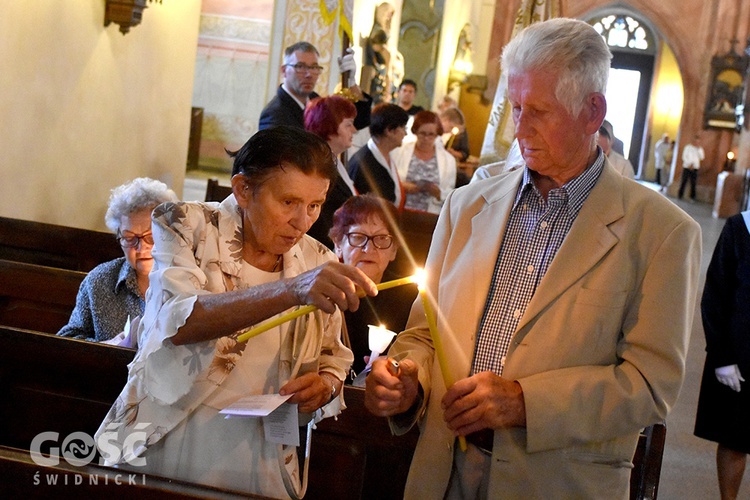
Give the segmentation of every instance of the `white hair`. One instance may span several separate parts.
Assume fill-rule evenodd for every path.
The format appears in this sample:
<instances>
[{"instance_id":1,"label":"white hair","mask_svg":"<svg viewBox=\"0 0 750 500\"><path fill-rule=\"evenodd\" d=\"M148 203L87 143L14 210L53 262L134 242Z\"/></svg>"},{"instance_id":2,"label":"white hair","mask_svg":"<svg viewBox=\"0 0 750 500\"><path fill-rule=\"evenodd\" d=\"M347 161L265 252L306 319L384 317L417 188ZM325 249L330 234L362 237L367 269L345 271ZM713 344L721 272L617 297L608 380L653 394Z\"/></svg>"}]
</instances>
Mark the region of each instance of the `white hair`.
<instances>
[{"instance_id":1,"label":"white hair","mask_svg":"<svg viewBox=\"0 0 750 500\"><path fill-rule=\"evenodd\" d=\"M105 218L106 225L114 234L119 232L122 217L144 210L152 211L159 204L170 201L174 202L178 201L177 195L162 182L149 178L141 177L112 189Z\"/></svg>"},{"instance_id":2,"label":"white hair","mask_svg":"<svg viewBox=\"0 0 750 500\"><path fill-rule=\"evenodd\" d=\"M612 55L602 37L588 24L580 20L565 18L555 18L546 21L535 23L523 30L506 45L502 55L502 74L523 72L535 69L543 69L559 72L555 95L559 102L575 117L579 115L589 94L593 92L605 93Z\"/></svg>"}]
</instances>

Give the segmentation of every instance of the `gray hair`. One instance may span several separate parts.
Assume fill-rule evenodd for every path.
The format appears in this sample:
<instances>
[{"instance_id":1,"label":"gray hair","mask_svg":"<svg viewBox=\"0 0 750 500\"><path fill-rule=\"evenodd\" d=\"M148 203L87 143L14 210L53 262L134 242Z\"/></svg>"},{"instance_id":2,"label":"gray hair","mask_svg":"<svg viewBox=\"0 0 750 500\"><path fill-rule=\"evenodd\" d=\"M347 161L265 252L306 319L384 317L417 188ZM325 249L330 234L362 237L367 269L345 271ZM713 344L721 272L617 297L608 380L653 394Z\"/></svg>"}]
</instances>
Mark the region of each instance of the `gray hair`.
<instances>
[{"instance_id":1,"label":"gray hair","mask_svg":"<svg viewBox=\"0 0 750 500\"><path fill-rule=\"evenodd\" d=\"M587 97L592 92L605 93L612 55L602 37L588 24L582 21L568 18L555 18L546 21L535 23L523 30L505 46L502 56L502 74L523 72L536 69L558 70L559 74L555 95L559 102L576 118L580 113Z\"/></svg>"},{"instance_id":2,"label":"gray hair","mask_svg":"<svg viewBox=\"0 0 750 500\"><path fill-rule=\"evenodd\" d=\"M320 58L319 52L315 46L308 42L301 41L293 44L285 49L284 54L284 63L287 64L294 53L298 51L304 53L313 53Z\"/></svg>"},{"instance_id":3,"label":"gray hair","mask_svg":"<svg viewBox=\"0 0 750 500\"><path fill-rule=\"evenodd\" d=\"M122 217L144 210L152 210L158 205L167 201L178 202L178 196L162 182L150 178L140 177L115 188L111 192L105 217L105 222L108 228L115 234L119 231Z\"/></svg>"}]
</instances>

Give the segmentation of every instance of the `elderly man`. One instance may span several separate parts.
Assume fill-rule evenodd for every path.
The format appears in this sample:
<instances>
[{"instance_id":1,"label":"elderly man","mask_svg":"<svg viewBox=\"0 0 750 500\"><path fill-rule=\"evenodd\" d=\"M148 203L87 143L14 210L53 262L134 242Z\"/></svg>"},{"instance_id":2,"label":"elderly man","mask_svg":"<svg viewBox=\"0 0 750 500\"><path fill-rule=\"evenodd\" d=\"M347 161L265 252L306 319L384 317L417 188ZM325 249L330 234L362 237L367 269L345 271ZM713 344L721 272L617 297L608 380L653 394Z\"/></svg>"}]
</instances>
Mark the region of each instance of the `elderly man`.
<instances>
[{"instance_id":1,"label":"elderly man","mask_svg":"<svg viewBox=\"0 0 750 500\"><path fill-rule=\"evenodd\" d=\"M503 53L503 72L508 75L508 96L525 167L456 190L445 202L426 263L426 289L438 312L437 330L446 354L444 361L453 384L446 387L420 302L414 304L407 327L388 354L401 362L396 372L381 358L367 380L366 404L373 413L390 417L391 430L401 434L419 421L421 430L406 489L405 498L628 498L631 462L641 428L664 419L675 402L683 380L686 351L698 286L701 239L699 224L657 193L623 178L607 163L595 139L606 113L605 90L611 56L600 35L587 23L569 19L554 19L532 25L513 39ZM456 444L456 436L465 436L469 444L465 452Z\"/></svg>"},{"instance_id":2,"label":"elderly man","mask_svg":"<svg viewBox=\"0 0 750 500\"><path fill-rule=\"evenodd\" d=\"M283 82L277 90L276 96L262 110L259 121L259 131L273 126L284 125L304 129L304 109L309 101L319 96L313 90L323 69L318 63L319 53L313 45L307 42L298 42L284 49L284 62L280 69L283 76ZM367 94L362 93L356 83L356 66L351 52L339 59L339 68L342 73L349 71L349 80L350 84L348 95L355 103L357 114L354 124L358 130L369 126L371 99Z\"/></svg>"}]
</instances>

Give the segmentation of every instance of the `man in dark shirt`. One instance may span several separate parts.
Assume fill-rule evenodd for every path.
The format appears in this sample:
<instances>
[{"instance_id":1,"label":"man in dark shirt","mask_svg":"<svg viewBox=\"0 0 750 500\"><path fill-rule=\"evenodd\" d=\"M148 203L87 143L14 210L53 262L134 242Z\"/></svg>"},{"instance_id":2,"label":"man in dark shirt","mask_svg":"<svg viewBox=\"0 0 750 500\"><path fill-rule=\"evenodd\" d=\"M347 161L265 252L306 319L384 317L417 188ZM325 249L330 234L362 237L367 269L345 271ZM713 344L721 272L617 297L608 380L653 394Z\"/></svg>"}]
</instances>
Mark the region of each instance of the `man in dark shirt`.
<instances>
[{"instance_id":1,"label":"man in dark shirt","mask_svg":"<svg viewBox=\"0 0 750 500\"><path fill-rule=\"evenodd\" d=\"M410 79L404 79L399 86L398 93L397 104L406 111L409 116L415 115L419 112L424 110L423 107L413 104L417 93L417 86L416 82Z\"/></svg>"},{"instance_id":2,"label":"man in dark shirt","mask_svg":"<svg viewBox=\"0 0 750 500\"><path fill-rule=\"evenodd\" d=\"M259 123L259 131L273 126L284 125L300 128L304 128L304 110L307 102L319 96L313 89L323 68L318 63L319 53L313 45L307 42L298 42L286 48L284 55L284 62L281 67L284 80L277 90L276 96L268 103L261 113ZM357 114L354 124L358 130L369 125L371 99L369 95L363 93L356 84L356 66L351 52L339 59L339 68L342 73L348 71L350 84L349 92L353 99L358 99L355 103Z\"/></svg>"}]
</instances>

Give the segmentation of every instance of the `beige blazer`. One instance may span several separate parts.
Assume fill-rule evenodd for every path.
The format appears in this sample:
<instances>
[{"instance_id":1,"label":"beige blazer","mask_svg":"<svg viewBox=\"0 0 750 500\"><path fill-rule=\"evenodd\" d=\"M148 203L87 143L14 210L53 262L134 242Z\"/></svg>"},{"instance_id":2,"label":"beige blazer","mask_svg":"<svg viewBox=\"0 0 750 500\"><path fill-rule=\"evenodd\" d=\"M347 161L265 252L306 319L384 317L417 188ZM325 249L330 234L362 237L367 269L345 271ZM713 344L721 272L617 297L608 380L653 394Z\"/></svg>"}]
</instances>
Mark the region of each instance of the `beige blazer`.
<instances>
[{"instance_id":1,"label":"beige blazer","mask_svg":"<svg viewBox=\"0 0 750 500\"><path fill-rule=\"evenodd\" d=\"M619 175L607 164L520 321L507 356L504 377L520 382L525 396L527 427L496 430L490 482L491 498L627 498L631 461L640 429L664 418L676 401L683 379L686 353L698 286L701 236L699 224L661 195ZM446 201L437 226L427 260L428 286L439 307L439 330L448 354L451 373L455 380L469 375L479 326L504 230L523 173L520 169L457 189ZM420 301L415 302L406 331L400 334L389 354L404 354L420 364L419 378L426 395L426 408L417 414L421 431L406 489L406 498L442 498L450 477L454 441L443 420L440 401L446 390L433 352ZM404 433L413 422L391 419L393 432Z\"/></svg>"}]
</instances>

